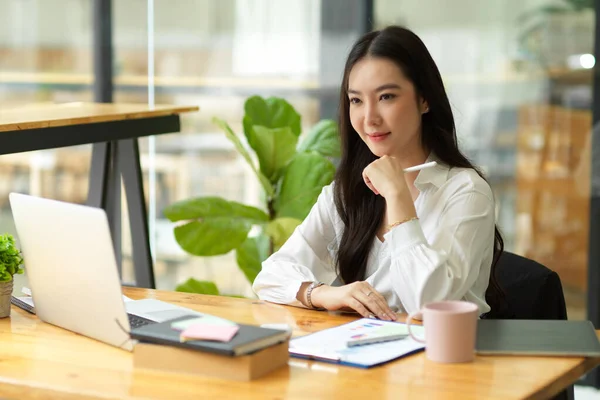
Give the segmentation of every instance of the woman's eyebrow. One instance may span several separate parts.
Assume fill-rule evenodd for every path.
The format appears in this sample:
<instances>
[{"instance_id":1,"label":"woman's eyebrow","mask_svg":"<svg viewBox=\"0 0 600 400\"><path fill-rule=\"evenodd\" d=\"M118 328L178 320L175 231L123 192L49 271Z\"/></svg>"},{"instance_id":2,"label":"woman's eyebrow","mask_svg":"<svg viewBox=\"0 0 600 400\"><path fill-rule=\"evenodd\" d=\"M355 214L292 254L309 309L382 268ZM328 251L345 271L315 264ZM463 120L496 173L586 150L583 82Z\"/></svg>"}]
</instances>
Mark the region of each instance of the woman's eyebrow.
<instances>
[{"instance_id":1,"label":"woman's eyebrow","mask_svg":"<svg viewBox=\"0 0 600 400\"><path fill-rule=\"evenodd\" d=\"M384 90L393 89L400 89L400 85L393 83L387 83L376 88L374 92L380 92ZM361 92L353 89L348 89L348 94L357 94L357 95L361 94Z\"/></svg>"},{"instance_id":2,"label":"woman's eyebrow","mask_svg":"<svg viewBox=\"0 0 600 400\"><path fill-rule=\"evenodd\" d=\"M400 86L397 84L393 83L389 83L380 86L375 89L376 92L379 92L384 90L393 89L400 89Z\"/></svg>"}]
</instances>

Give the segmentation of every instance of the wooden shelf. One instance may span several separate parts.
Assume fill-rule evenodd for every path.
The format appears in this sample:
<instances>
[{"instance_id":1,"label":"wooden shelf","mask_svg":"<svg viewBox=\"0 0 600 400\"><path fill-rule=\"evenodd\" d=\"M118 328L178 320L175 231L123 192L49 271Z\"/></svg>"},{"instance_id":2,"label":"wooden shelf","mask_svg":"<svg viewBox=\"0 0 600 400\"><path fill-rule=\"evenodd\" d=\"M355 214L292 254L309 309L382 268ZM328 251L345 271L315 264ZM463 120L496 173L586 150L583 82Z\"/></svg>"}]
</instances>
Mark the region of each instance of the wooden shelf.
<instances>
[{"instance_id":1,"label":"wooden shelf","mask_svg":"<svg viewBox=\"0 0 600 400\"><path fill-rule=\"evenodd\" d=\"M554 81L562 83L571 84L592 84L594 73L594 69L566 70L568 69L553 69L548 71L548 77Z\"/></svg>"},{"instance_id":2,"label":"wooden shelf","mask_svg":"<svg viewBox=\"0 0 600 400\"><path fill-rule=\"evenodd\" d=\"M319 82L312 80L296 80L281 78L246 78L224 77L162 77L158 76L153 79L156 86L167 87L198 87L233 88L250 88L254 87L313 90L319 88ZM93 81L93 74L33 72L0 72L0 84L6 83L19 84L29 84L82 85L91 85ZM149 83L148 77L143 75L121 75L114 78L115 85L147 87Z\"/></svg>"},{"instance_id":3,"label":"wooden shelf","mask_svg":"<svg viewBox=\"0 0 600 400\"><path fill-rule=\"evenodd\" d=\"M195 76L156 76L153 83L158 87L216 88L233 88L237 89L252 88L299 90L317 90L322 87L317 79L289 79L282 77L229 77L225 76L219 77ZM0 84L26 84L81 85L91 85L93 81L93 74L89 74L62 72L31 72L8 71L0 73ZM541 72L533 74L515 72L487 74L459 74L443 75L445 84L492 84L530 82L556 78L564 75L564 71L553 71L549 74ZM147 75L120 75L115 77L115 86L146 87L149 83ZM590 70L574 71L573 77L586 76L591 76Z\"/></svg>"}]
</instances>

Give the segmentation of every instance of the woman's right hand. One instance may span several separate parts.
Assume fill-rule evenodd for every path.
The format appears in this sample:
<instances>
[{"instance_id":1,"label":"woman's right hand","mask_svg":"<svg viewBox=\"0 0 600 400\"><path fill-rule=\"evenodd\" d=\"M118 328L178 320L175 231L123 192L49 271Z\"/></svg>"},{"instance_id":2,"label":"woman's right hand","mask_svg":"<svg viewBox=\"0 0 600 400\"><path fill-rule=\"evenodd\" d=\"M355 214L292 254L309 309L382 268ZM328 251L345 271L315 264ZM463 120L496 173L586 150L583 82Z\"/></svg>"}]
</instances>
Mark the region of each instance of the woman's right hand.
<instances>
[{"instance_id":1,"label":"woman's right hand","mask_svg":"<svg viewBox=\"0 0 600 400\"><path fill-rule=\"evenodd\" d=\"M376 316L381 319L394 321L397 319L396 315L389 307L384 297L378 292L368 283L363 281L360 281L338 287L320 286L314 289L311 294L311 302L315 307L324 308L331 311L340 310L349 308L356 311L364 317L369 317Z\"/></svg>"}]
</instances>

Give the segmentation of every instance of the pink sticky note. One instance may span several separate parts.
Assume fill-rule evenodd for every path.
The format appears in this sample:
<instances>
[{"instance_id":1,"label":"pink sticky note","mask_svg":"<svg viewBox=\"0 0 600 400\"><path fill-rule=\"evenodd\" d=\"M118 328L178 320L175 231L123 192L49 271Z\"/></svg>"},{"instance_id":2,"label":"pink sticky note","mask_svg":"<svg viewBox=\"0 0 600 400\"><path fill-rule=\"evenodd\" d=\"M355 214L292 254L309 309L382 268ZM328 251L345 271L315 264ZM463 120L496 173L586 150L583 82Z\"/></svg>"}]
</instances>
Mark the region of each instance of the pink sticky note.
<instances>
[{"instance_id":1,"label":"pink sticky note","mask_svg":"<svg viewBox=\"0 0 600 400\"><path fill-rule=\"evenodd\" d=\"M188 326L184 331L181 332L180 337L181 341L192 340L211 340L225 342L230 341L240 328L237 326L211 325L199 324Z\"/></svg>"}]
</instances>

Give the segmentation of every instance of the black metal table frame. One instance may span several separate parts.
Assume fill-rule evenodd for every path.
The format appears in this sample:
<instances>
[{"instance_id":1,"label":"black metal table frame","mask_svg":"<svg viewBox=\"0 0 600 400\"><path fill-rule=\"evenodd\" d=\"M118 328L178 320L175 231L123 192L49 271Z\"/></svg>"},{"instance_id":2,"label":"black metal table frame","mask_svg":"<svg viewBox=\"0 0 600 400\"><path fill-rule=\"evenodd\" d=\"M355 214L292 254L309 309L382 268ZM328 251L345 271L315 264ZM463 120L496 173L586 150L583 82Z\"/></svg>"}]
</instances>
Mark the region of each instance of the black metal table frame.
<instances>
[{"instance_id":1,"label":"black metal table frame","mask_svg":"<svg viewBox=\"0 0 600 400\"><path fill-rule=\"evenodd\" d=\"M155 289L155 280L149 239L148 218L145 200L138 142L136 138L180 131L180 115L163 116L91 123L0 132L2 143L0 147L0 155L88 144L93 144L91 165L89 178L88 205L101 208L106 211L110 226L119 271L121 275L121 224L120 219L121 177L124 185L128 208L135 278L135 286Z\"/></svg>"}]
</instances>

